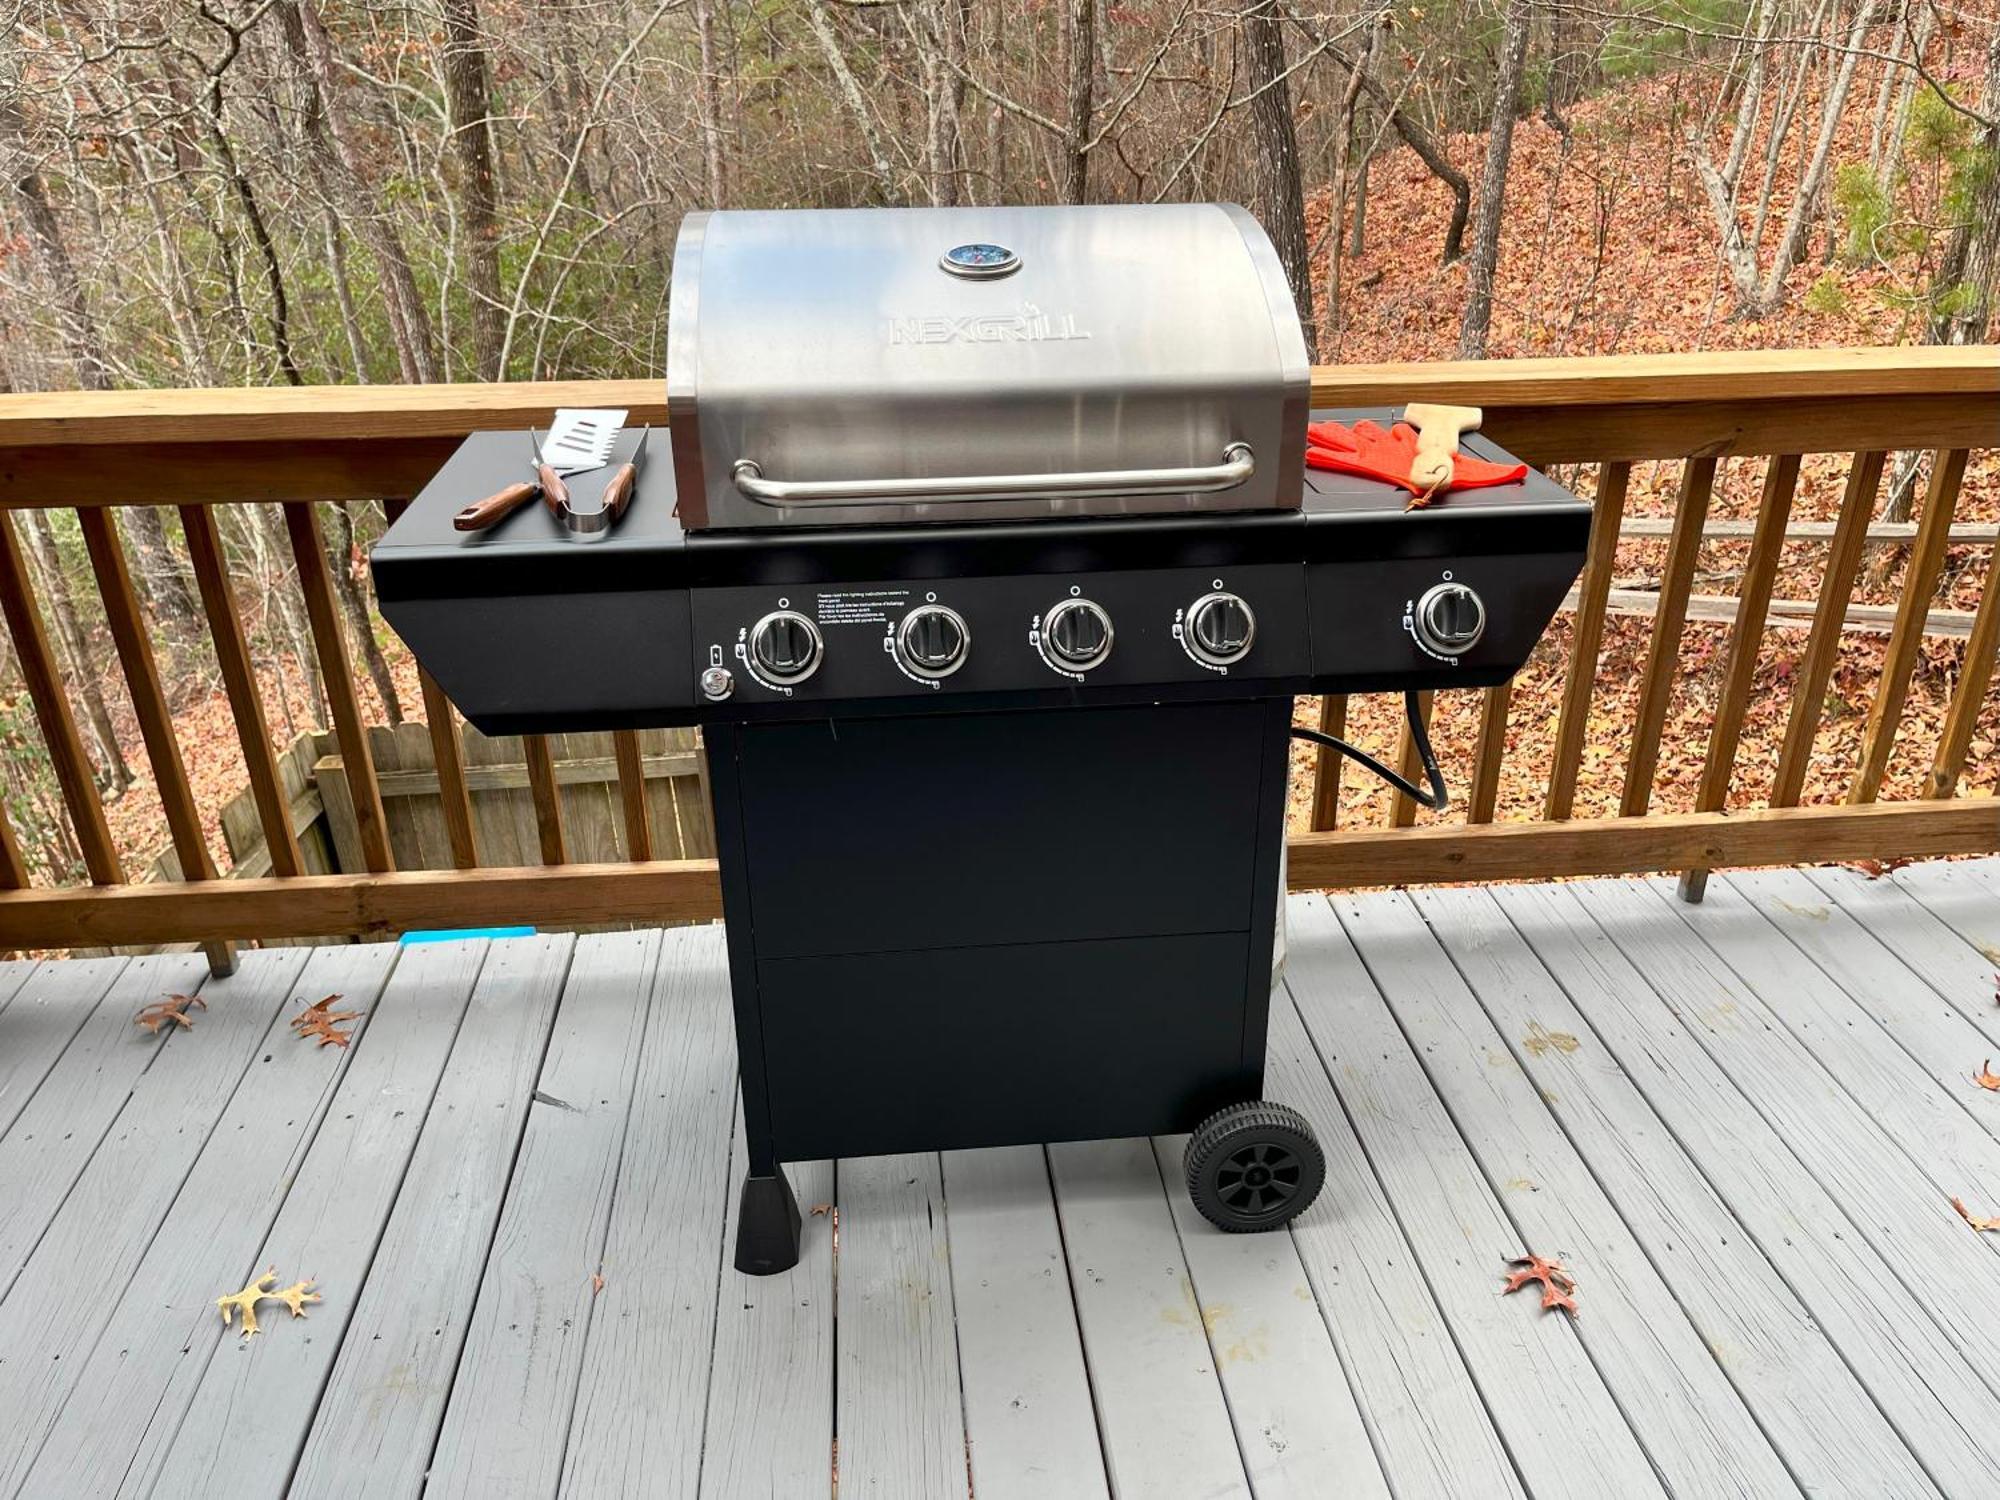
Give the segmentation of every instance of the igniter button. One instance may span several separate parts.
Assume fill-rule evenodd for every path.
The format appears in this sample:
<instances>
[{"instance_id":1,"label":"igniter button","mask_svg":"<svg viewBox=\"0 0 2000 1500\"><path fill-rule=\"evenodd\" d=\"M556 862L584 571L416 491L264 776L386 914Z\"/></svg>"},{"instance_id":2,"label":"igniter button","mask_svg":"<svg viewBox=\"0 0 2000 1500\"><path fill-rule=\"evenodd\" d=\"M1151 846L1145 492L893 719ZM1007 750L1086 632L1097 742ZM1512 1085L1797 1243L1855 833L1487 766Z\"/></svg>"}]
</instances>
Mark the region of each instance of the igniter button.
<instances>
[{"instance_id":1,"label":"igniter button","mask_svg":"<svg viewBox=\"0 0 2000 1500\"><path fill-rule=\"evenodd\" d=\"M701 674L700 687L705 697L711 701L720 701L728 699L734 691L734 677L728 668L712 665Z\"/></svg>"}]
</instances>

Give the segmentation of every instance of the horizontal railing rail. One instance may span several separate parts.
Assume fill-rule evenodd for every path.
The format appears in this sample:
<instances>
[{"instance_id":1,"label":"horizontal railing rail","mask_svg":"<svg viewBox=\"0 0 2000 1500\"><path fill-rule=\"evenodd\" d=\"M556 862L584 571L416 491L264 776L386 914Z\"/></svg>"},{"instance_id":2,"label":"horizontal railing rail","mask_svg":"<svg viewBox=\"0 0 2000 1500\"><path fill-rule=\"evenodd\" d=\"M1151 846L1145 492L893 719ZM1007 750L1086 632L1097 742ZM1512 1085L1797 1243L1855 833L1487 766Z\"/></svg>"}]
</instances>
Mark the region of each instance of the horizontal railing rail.
<instances>
[{"instance_id":1,"label":"horizontal railing rail","mask_svg":"<svg viewBox=\"0 0 2000 1500\"><path fill-rule=\"evenodd\" d=\"M1494 822L1509 733L1511 685L1484 691L1465 822L1416 828L1414 804L1398 797L1386 827L1336 828L1341 762L1323 755L1316 768L1310 829L1290 839L1290 879L1296 888L1682 870L1691 897L1710 867L2000 850L2000 799L1957 795L2000 645L2000 597L1988 520L1960 522L1956 507L1971 453L2000 443L2000 353L1992 348L1822 350L1318 368L1313 377L1315 407L1396 407L1415 399L1481 405L1491 437L1534 463L1594 465L1596 512L1588 561L1574 597L1570 652L1540 818ZM584 922L705 919L720 913L713 862L654 859L638 736L613 737L626 864L569 863L559 769L543 737L526 737L524 759L542 866L481 868L453 710L435 682L419 674L453 870L394 870L383 800L314 501L408 501L468 432L543 424L555 406L624 406L633 422L665 423L664 390L659 380L483 385L0 394L0 604L89 884L35 887L8 820L0 816L0 950L201 940L225 967L228 941L305 932L360 935L492 921ZM239 606L223 555L216 506L280 503L366 869L337 875L304 875ZM127 885L10 511L75 508L185 883ZM222 881L210 859L135 585L107 506L175 506L268 847L271 875ZM1687 621L1724 612L1714 596L1694 592L1701 543L1718 538L1748 545L1694 812L1650 813ZM1772 600L1786 542L1825 552L1768 807L1726 811L1762 639L1800 601ZM1617 817L1572 820L1607 614L1634 609L1652 619ZM1798 807L1844 625L1858 617L1889 635L1860 751L1845 778L1845 806ZM1878 803L1924 631L1941 623L1964 649L1920 801ZM1852 454L1843 501L1831 522L1791 521L1802 456ZM1737 458L1770 459L1753 521L1716 523L1708 516L1722 466ZM1891 454L1934 454L1910 525L1876 522L1874 512ZM1676 460L1682 472L1672 518L1624 517L1634 464ZM1933 608L1948 547L1974 547L1986 572L1972 616ZM1665 562L1643 606L1613 587L1620 533L1664 544ZM1852 604L1863 554L1893 545L1908 555L1894 606ZM1337 734L1348 721L1345 700L1325 699L1321 723Z\"/></svg>"}]
</instances>

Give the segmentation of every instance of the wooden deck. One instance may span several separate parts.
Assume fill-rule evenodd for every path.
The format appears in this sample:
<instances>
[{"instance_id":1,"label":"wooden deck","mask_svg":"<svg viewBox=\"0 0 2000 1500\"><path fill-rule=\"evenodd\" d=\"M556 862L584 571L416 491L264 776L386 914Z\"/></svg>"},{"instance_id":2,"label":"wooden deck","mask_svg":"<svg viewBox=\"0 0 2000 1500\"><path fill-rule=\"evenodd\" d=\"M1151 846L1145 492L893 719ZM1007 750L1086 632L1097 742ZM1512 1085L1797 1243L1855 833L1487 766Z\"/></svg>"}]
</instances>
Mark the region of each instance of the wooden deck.
<instances>
[{"instance_id":1,"label":"wooden deck","mask_svg":"<svg viewBox=\"0 0 2000 1500\"><path fill-rule=\"evenodd\" d=\"M1225 1237L1195 1216L1179 1183L1179 1141L1130 1140L794 1166L807 1221L804 1263L783 1278L743 1279L726 1264L741 1163L722 946L718 929L249 953L237 977L205 983L199 955L0 967L0 1495L827 1496L934 1497L1712 1496L1989 1494L2000 1458L2000 1234L1977 1234L1950 1203L2000 1216L2000 1098L1972 1077L2000 1048L2000 859L1911 868L1876 882L1839 869L1717 876L1697 909L1659 883L1627 881L1292 900L1287 981L1273 1008L1270 1091L1315 1120L1330 1161L1324 1195L1290 1234ZM302 1323L266 1302L255 1339L222 1328L214 1300L267 1267L325 1293ZM1506 1260L1529 1251L1564 1257L1579 1283L1577 1320L1499 1291ZM336 991L362 1016L347 1050L299 1041L285 1023L303 1003ZM194 1028L151 1039L131 1023L142 1004L200 986Z\"/></svg>"}]
</instances>

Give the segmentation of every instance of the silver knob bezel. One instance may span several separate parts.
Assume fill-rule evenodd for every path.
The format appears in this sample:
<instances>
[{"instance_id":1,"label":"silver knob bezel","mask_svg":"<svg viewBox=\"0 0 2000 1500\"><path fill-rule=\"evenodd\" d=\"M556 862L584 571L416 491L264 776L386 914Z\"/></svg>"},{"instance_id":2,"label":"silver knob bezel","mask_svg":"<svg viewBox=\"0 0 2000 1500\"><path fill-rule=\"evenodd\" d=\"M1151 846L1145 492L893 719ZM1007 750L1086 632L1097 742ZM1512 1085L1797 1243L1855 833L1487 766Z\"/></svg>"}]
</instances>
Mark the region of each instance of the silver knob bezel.
<instances>
[{"instance_id":1,"label":"silver knob bezel","mask_svg":"<svg viewBox=\"0 0 2000 1500\"><path fill-rule=\"evenodd\" d=\"M937 681L950 677L963 666L969 654L971 631L963 616L947 605L927 603L908 610L898 625L895 636L897 658L906 670L926 680ZM956 655L947 665L935 667L924 664L914 658L909 642L909 637L915 622L926 615L940 615L954 622L959 632L960 642Z\"/></svg>"},{"instance_id":2,"label":"silver knob bezel","mask_svg":"<svg viewBox=\"0 0 2000 1500\"><path fill-rule=\"evenodd\" d=\"M1451 657L1461 656L1472 650L1483 637L1487 622L1487 615L1483 600L1477 592L1468 585L1453 581L1436 583L1421 595L1413 612L1413 626L1418 639L1428 649L1438 654ZM1458 644L1446 643L1438 637L1431 623L1429 613L1432 606L1440 597L1456 592L1461 593L1472 601L1477 613L1475 626L1469 638Z\"/></svg>"},{"instance_id":3,"label":"silver knob bezel","mask_svg":"<svg viewBox=\"0 0 2000 1500\"><path fill-rule=\"evenodd\" d=\"M1199 660L1212 666L1230 666L1247 656L1255 642L1257 627L1256 615L1249 603L1240 596L1225 590L1211 592L1200 597L1188 607L1184 622L1183 637L1187 650ZM1198 617L1210 607L1224 602L1237 604L1243 611L1249 628L1241 647L1229 653L1216 652L1202 644L1197 626Z\"/></svg>"},{"instance_id":4,"label":"silver knob bezel","mask_svg":"<svg viewBox=\"0 0 2000 1500\"><path fill-rule=\"evenodd\" d=\"M1066 669L1084 673L1099 666L1110 657L1115 639L1115 630L1109 613L1092 599L1071 597L1060 601L1045 613L1041 628L1041 638L1044 648L1052 661ZM1104 639L1100 648L1088 658L1072 659L1055 644L1054 629L1057 619L1081 611L1086 611L1094 615L1103 627Z\"/></svg>"},{"instance_id":5,"label":"silver knob bezel","mask_svg":"<svg viewBox=\"0 0 2000 1500\"><path fill-rule=\"evenodd\" d=\"M817 671L824 658L824 638L816 623L806 615L790 609L781 609L765 614L753 624L747 638L747 660L754 671L768 681L781 686L792 686L806 681ZM803 626L812 644L811 656L802 667L788 672L772 668L759 655L757 643L771 625L781 620L797 622Z\"/></svg>"}]
</instances>

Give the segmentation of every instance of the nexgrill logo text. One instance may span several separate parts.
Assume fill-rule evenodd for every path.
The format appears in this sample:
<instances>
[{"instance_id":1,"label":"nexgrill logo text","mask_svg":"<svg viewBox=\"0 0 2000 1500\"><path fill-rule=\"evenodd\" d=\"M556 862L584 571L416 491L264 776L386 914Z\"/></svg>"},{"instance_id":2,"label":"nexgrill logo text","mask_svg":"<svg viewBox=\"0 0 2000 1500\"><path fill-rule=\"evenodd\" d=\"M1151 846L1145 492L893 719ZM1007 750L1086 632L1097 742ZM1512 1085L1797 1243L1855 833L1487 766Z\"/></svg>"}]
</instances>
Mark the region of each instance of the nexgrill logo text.
<instances>
[{"instance_id":1,"label":"nexgrill logo text","mask_svg":"<svg viewBox=\"0 0 2000 1500\"><path fill-rule=\"evenodd\" d=\"M1024 304L1020 313L1012 315L933 316L891 319L889 323L889 342L893 345L917 345L959 343L975 344L1082 340L1091 338L1091 333L1078 327L1075 314L1048 315L1032 304Z\"/></svg>"}]
</instances>

